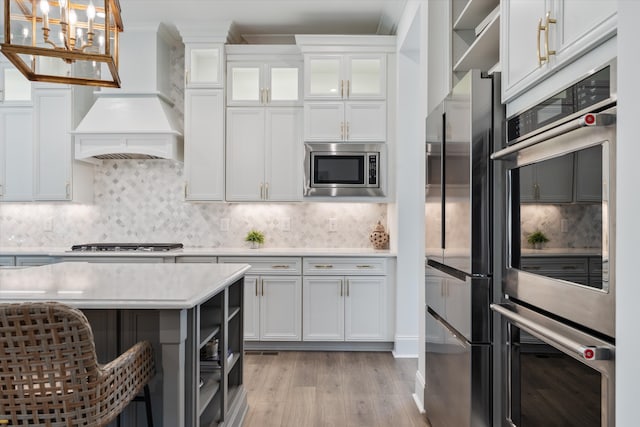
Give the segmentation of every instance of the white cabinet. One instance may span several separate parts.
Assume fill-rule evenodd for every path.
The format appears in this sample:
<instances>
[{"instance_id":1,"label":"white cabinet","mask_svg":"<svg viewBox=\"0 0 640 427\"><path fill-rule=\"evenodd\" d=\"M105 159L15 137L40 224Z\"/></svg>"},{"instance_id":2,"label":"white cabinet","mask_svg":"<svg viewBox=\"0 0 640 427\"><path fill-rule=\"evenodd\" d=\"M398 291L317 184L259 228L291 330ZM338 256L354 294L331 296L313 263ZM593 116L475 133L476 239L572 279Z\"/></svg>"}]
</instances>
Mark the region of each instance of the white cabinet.
<instances>
[{"instance_id":1,"label":"white cabinet","mask_svg":"<svg viewBox=\"0 0 640 427\"><path fill-rule=\"evenodd\" d=\"M226 201L299 201L302 197L303 142L302 137L302 109L285 107L262 108L250 107L233 107L227 109L226 172Z\"/></svg>"},{"instance_id":2,"label":"white cabinet","mask_svg":"<svg viewBox=\"0 0 640 427\"><path fill-rule=\"evenodd\" d=\"M502 97L503 102L514 98L542 80L596 47L601 43L615 35L617 30L617 6L615 1L603 0L524 0L516 2L502 1L501 6L502 25L501 29ZM591 64L595 67L602 64Z\"/></svg>"},{"instance_id":3,"label":"white cabinet","mask_svg":"<svg viewBox=\"0 0 640 427\"><path fill-rule=\"evenodd\" d=\"M33 193L33 113L31 107L6 107L0 106L0 201L28 201L32 199Z\"/></svg>"},{"instance_id":4,"label":"white cabinet","mask_svg":"<svg viewBox=\"0 0 640 427\"><path fill-rule=\"evenodd\" d=\"M185 193L186 200L197 201L224 201L224 91L219 89L186 89L185 94L185 139L184 144L185 178L186 182Z\"/></svg>"},{"instance_id":5,"label":"white cabinet","mask_svg":"<svg viewBox=\"0 0 640 427\"><path fill-rule=\"evenodd\" d=\"M453 69L455 77L461 77L471 69L490 70L499 63L499 41L500 25L499 0L452 0L452 6L453 22L452 26L453 32L452 37Z\"/></svg>"},{"instance_id":6,"label":"white cabinet","mask_svg":"<svg viewBox=\"0 0 640 427\"><path fill-rule=\"evenodd\" d=\"M383 142L387 140L386 129L386 101L347 101L345 102L305 102L304 111L304 121L305 125L304 136L304 141L376 141Z\"/></svg>"},{"instance_id":7,"label":"white cabinet","mask_svg":"<svg viewBox=\"0 0 640 427\"><path fill-rule=\"evenodd\" d=\"M31 82L24 77L15 67L4 58L0 58L0 105L25 104L25 103L30 104L32 100L32 87Z\"/></svg>"},{"instance_id":8,"label":"white cabinet","mask_svg":"<svg viewBox=\"0 0 640 427\"><path fill-rule=\"evenodd\" d=\"M244 339L256 341L301 341L302 313L302 294L301 265L300 258L256 257L219 257L219 263L249 263L252 267L245 277L244 300Z\"/></svg>"},{"instance_id":9,"label":"white cabinet","mask_svg":"<svg viewBox=\"0 0 640 427\"><path fill-rule=\"evenodd\" d=\"M224 65L224 48L223 44L216 43L196 42L187 42L185 45L185 82L187 88L223 88L224 84L223 63Z\"/></svg>"},{"instance_id":10,"label":"white cabinet","mask_svg":"<svg viewBox=\"0 0 640 427\"><path fill-rule=\"evenodd\" d=\"M390 341L392 330L391 310L392 294L386 274L386 259L335 258L304 258L303 299L303 341Z\"/></svg>"},{"instance_id":11,"label":"white cabinet","mask_svg":"<svg viewBox=\"0 0 640 427\"><path fill-rule=\"evenodd\" d=\"M368 54L309 54L305 55L304 91L306 100L320 100L353 99L351 100L373 99L386 100L386 55L374 53Z\"/></svg>"},{"instance_id":12,"label":"white cabinet","mask_svg":"<svg viewBox=\"0 0 640 427\"><path fill-rule=\"evenodd\" d=\"M302 61L271 61L266 63L259 61L230 61L227 65L227 105L232 106L294 106L302 104Z\"/></svg>"}]
</instances>

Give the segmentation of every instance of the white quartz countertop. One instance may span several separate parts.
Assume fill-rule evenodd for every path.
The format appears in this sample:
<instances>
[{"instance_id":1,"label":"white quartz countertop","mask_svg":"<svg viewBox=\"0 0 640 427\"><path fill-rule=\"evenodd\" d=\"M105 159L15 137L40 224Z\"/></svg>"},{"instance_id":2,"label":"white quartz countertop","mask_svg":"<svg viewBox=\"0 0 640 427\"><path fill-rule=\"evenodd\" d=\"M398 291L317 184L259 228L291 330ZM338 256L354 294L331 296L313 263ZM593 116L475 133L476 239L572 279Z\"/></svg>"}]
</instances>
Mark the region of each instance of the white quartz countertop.
<instances>
[{"instance_id":1,"label":"white quartz countertop","mask_svg":"<svg viewBox=\"0 0 640 427\"><path fill-rule=\"evenodd\" d=\"M600 256L602 252L602 248L555 248L533 249L528 249L523 248L521 252L523 256L531 257L529 256L540 256L538 257L552 256L556 257L561 256Z\"/></svg>"},{"instance_id":2,"label":"white quartz countertop","mask_svg":"<svg viewBox=\"0 0 640 427\"><path fill-rule=\"evenodd\" d=\"M105 251L101 252L81 251L71 251L69 247L0 247L0 255L11 256L53 256L57 257L76 256L89 256L164 257L187 256L318 256L327 257L331 256L344 257L356 256L379 257L395 257L396 253L389 250L378 250L371 248L269 248L251 249L242 247L236 248L192 248L188 247L176 250L151 252L143 251Z\"/></svg>"},{"instance_id":3,"label":"white quartz countertop","mask_svg":"<svg viewBox=\"0 0 640 427\"><path fill-rule=\"evenodd\" d=\"M203 302L243 276L251 267L247 264L201 264L187 263L181 264L169 263L165 264L113 263L102 264L78 262L70 262L33 267L0 269L0 302L49 301L58 301L80 308L129 309L187 309Z\"/></svg>"}]
</instances>

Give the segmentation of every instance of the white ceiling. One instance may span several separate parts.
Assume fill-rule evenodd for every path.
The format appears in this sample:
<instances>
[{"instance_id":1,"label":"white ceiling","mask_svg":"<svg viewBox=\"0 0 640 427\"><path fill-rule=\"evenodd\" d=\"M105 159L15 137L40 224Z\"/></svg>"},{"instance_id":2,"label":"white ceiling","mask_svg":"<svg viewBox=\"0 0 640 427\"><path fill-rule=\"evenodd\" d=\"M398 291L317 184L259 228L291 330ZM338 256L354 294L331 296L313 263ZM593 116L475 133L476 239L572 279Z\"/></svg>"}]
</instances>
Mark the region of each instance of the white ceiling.
<instances>
[{"instance_id":1,"label":"white ceiling","mask_svg":"<svg viewBox=\"0 0 640 427\"><path fill-rule=\"evenodd\" d=\"M153 22L177 23L190 22L197 24L232 23L234 33L241 35L339 34L394 34L399 20L407 0L120 0L125 31L127 26Z\"/></svg>"}]
</instances>

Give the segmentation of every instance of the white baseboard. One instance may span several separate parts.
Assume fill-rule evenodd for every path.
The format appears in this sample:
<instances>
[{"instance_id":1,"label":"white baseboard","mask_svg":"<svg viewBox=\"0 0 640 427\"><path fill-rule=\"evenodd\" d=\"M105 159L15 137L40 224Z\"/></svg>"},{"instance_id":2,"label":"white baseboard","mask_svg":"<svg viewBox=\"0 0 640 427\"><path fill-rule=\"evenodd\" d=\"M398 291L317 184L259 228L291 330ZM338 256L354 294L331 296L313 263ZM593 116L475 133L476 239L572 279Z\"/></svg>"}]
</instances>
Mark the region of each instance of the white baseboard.
<instances>
[{"instance_id":1,"label":"white baseboard","mask_svg":"<svg viewBox=\"0 0 640 427\"><path fill-rule=\"evenodd\" d=\"M412 395L417 406L420 412L421 413L425 413L424 405L424 401L425 381L423 377L420 372L421 371L416 371L415 382L415 393Z\"/></svg>"},{"instance_id":2,"label":"white baseboard","mask_svg":"<svg viewBox=\"0 0 640 427\"><path fill-rule=\"evenodd\" d=\"M396 336L394 348L392 353L395 358L418 358L418 348L419 336Z\"/></svg>"}]
</instances>

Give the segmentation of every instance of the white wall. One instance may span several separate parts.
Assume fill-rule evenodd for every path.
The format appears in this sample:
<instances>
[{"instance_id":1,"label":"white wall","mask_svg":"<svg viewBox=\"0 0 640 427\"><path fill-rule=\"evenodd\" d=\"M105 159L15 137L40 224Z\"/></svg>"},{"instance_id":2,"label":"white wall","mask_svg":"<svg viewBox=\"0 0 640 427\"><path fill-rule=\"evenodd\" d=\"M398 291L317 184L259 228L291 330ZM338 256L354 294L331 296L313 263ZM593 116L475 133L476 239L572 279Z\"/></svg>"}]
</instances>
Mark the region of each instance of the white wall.
<instances>
[{"instance_id":1,"label":"white wall","mask_svg":"<svg viewBox=\"0 0 640 427\"><path fill-rule=\"evenodd\" d=\"M640 384L640 370L637 357L640 353L640 336L637 331L638 319L638 304L640 300L640 282L638 278L637 257L640 238L640 199L636 185L640 180L640 169L638 165L640 154L637 119L640 115L638 72L640 68L640 61L637 44L640 39L640 27L637 22L640 15L640 2L629 0L618 0L618 88L617 181L617 206L616 283L617 288L616 337L617 350L616 359L616 423L620 426L631 426L638 425L638 384Z\"/></svg>"},{"instance_id":2,"label":"white wall","mask_svg":"<svg viewBox=\"0 0 640 427\"><path fill-rule=\"evenodd\" d=\"M398 228L397 266L396 337L395 355L424 355L424 174L424 121L426 116L427 100L426 44L422 41L426 39L427 1L408 1L397 31L398 43L398 87L397 116L396 173L397 183L396 204L389 207L389 219L394 218ZM420 371L424 372L424 361L416 376L416 403L422 408L424 384Z\"/></svg>"}]
</instances>

